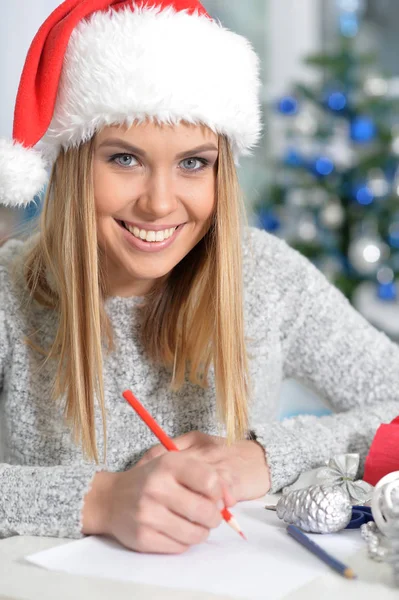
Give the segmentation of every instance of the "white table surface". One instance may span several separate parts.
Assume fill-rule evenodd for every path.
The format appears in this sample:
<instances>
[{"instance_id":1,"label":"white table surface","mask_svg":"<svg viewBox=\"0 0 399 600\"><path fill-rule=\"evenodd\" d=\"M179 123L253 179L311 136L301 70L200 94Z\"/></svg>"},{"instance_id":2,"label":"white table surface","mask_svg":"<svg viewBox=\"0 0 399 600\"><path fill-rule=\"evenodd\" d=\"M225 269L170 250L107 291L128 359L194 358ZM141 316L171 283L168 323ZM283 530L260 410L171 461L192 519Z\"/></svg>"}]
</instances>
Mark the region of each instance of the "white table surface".
<instances>
[{"instance_id":1,"label":"white table surface","mask_svg":"<svg viewBox=\"0 0 399 600\"><path fill-rule=\"evenodd\" d=\"M79 576L45 570L24 560L25 556L71 541L66 539L17 536L0 541L0 600L95 600L224 600L230 600L230 597L197 592L162 588L160 587ZM368 558L366 548L344 561L350 565L358 576L358 580L348 580L332 571L316 579L285 597L290 600L376 600L399 600L399 588L393 588L390 565L378 563ZM267 574L265 574L265 600L271 600L267 595ZM270 503L270 497L266 500Z\"/></svg>"}]
</instances>

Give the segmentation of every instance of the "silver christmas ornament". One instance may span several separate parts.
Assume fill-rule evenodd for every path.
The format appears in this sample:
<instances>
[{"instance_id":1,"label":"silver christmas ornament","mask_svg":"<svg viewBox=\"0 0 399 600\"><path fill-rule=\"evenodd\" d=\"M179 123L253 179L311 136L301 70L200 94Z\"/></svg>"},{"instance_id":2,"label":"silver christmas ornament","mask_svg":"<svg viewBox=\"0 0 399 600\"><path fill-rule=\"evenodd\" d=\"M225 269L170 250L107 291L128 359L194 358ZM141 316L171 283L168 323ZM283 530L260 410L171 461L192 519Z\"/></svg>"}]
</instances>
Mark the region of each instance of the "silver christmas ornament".
<instances>
[{"instance_id":1,"label":"silver christmas ornament","mask_svg":"<svg viewBox=\"0 0 399 600\"><path fill-rule=\"evenodd\" d=\"M346 168L354 166L357 163L358 157L356 152L348 141L350 137L347 123L342 126L337 126L335 134L329 141L329 149L328 149L330 157L338 168Z\"/></svg>"},{"instance_id":2,"label":"silver christmas ornament","mask_svg":"<svg viewBox=\"0 0 399 600\"><path fill-rule=\"evenodd\" d=\"M394 135L392 139L391 147L391 151L396 155L399 155L399 137L398 135Z\"/></svg>"},{"instance_id":3,"label":"silver christmas ornament","mask_svg":"<svg viewBox=\"0 0 399 600\"><path fill-rule=\"evenodd\" d=\"M299 219L297 226L297 231L296 231L298 239L305 242L310 243L314 242L317 238L318 234L317 226L315 220L314 215L310 213L304 213Z\"/></svg>"},{"instance_id":4,"label":"silver christmas ornament","mask_svg":"<svg viewBox=\"0 0 399 600\"><path fill-rule=\"evenodd\" d=\"M388 284L393 282L395 278L395 274L392 268L386 266L382 266L378 271L376 276L377 280L380 284Z\"/></svg>"},{"instance_id":5,"label":"silver christmas ornament","mask_svg":"<svg viewBox=\"0 0 399 600\"><path fill-rule=\"evenodd\" d=\"M375 522L371 521L362 525L361 525L360 529L362 538L366 541L367 544L369 557L378 562L386 561L388 555L389 549L380 532Z\"/></svg>"},{"instance_id":6,"label":"silver christmas ornament","mask_svg":"<svg viewBox=\"0 0 399 600\"><path fill-rule=\"evenodd\" d=\"M371 500L374 487L362 480L356 480L360 462L360 455L354 454L345 454L337 455L329 461L327 466L319 468L316 475L316 479L320 485L340 486L347 494L350 500L353 505L365 505Z\"/></svg>"},{"instance_id":7,"label":"silver christmas ornament","mask_svg":"<svg viewBox=\"0 0 399 600\"><path fill-rule=\"evenodd\" d=\"M399 196L399 168L397 168L395 173L392 185L393 191L394 196ZM399 136L398 134L397 141L397 146L396 150L397 150L396 154L399 155ZM396 141L394 140L393 144Z\"/></svg>"},{"instance_id":8,"label":"silver christmas ornament","mask_svg":"<svg viewBox=\"0 0 399 600\"><path fill-rule=\"evenodd\" d=\"M393 124L391 128L392 138L391 146L390 148L391 152L395 154L395 155L399 155L399 128L398 124Z\"/></svg>"},{"instance_id":9,"label":"silver christmas ornament","mask_svg":"<svg viewBox=\"0 0 399 600\"><path fill-rule=\"evenodd\" d=\"M302 208L307 206L307 198L306 191L301 188L292 188L286 193L286 198L287 204L291 207L298 208Z\"/></svg>"},{"instance_id":10,"label":"silver christmas ornament","mask_svg":"<svg viewBox=\"0 0 399 600\"><path fill-rule=\"evenodd\" d=\"M394 99L399 97L399 77L393 77L388 80L388 97Z\"/></svg>"},{"instance_id":11,"label":"silver christmas ornament","mask_svg":"<svg viewBox=\"0 0 399 600\"><path fill-rule=\"evenodd\" d=\"M328 203L320 212L320 220L323 225L328 228L334 229L338 228L342 225L344 218L344 211L342 206L339 200L333 200Z\"/></svg>"},{"instance_id":12,"label":"silver christmas ornament","mask_svg":"<svg viewBox=\"0 0 399 600\"><path fill-rule=\"evenodd\" d=\"M357 478L360 462L360 455L356 453L348 453L336 455L328 461L326 461L325 465L304 473L292 484L283 488L282 493L286 494L294 490L307 488L312 485L336 487L337 486L341 487L348 494L350 502L354 505L363 505L368 503L371 499L374 487L366 482Z\"/></svg>"},{"instance_id":13,"label":"silver christmas ornament","mask_svg":"<svg viewBox=\"0 0 399 600\"><path fill-rule=\"evenodd\" d=\"M377 74L375 74L370 76L365 79L363 88L365 93L369 96L374 97L382 97L387 95L388 91L388 80Z\"/></svg>"},{"instance_id":14,"label":"silver christmas ornament","mask_svg":"<svg viewBox=\"0 0 399 600\"><path fill-rule=\"evenodd\" d=\"M282 496L277 503L276 509L278 517L287 523L295 525L304 531L315 533L331 533L344 529L351 519L352 511L352 506L348 494L339 486L313 485L307 488L293 491Z\"/></svg>"},{"instance_id":15,"label":"silver christmas ornament","mask_svg":"<svg viewBox=\"0 0 399 600\"><path fill-rule=\"evenodd\" d=\"M307 203L308 206L315 209L320 209L326 205L329 201L330 195L324 188L320 187L316 187L306 191Z\"/></svg>"},{"instance_id":16,"label":"silver christmas ornament","mask_svg":"<svg viewBox=\"0 0 399 600\"><path fill-rule=\"evenodd\" d=\"M305 108L295 117L294 121L293 126L296 132L300 134L312 136L317 132L318 125L318 121L317 116L313 110L309 108Z\"/></svg>"},{"instance_id":17,"label":"silver christmas ornament","mask_svg":"<svg viewBox=\"0 0 399 600\"><path fill-rule=\"evenodd\" d=\"M382 262L389 254L389 250L382 240L375 236L363 235L365 236L360 236L351 243L348 252L349 259L353 267L362 275L369 275L374 274Z\"/></svg>"},{"instance_id":18,"label":"silver christmas ornament","mask_svg":"<svg viewBox=\"0 0 399 600\"><path fill-rule=\"evenodd\" d=\"M369 188L375 197L384 197L389 191L390 185L387 179L383 170L378 168L369 170L371 171L368 174L367 184Z\"/></svg>"},{"instance_id":19,"label":"silver christmas ornament","mask_svg":"<svg viewBox=\"0 0 399 600\"><path fill-rule=\"evenodd\" d=\"M399 587L399 471L395 471L382 478L376 485L371 504L372 508L372 512L376 525L383 536L388 539L388 543L389 549L387 555L387 561L392 564L395 584Z\"/></svg>"},{"instance_id":20,"label":"silver christmas ornament","mask_svg":"<svg viewBox=\"0 0 399 600\"><path fill-rule=\"evenodd\" d=\"M393 569L393 576L396 586L399 586L399 470L385 476L376 485L371 504L372 512L375 522L370 522L361 526L361 534L363 538L367 543L369 556L377 561L385 561L391 564Z\"/></svg>"},{"instance_id":21,"label":"silver christmas ornament","mask_svg":"<svg viewBox=\"0 0 399 600\"><path fill-rule=\"evenodd\" d=\"M321 271L331 283L334 283L338 274L342 271L342 266L339 260L335 257L330 256L324 258L319 262L318 266Z\"/></svg>"}]
</instances>

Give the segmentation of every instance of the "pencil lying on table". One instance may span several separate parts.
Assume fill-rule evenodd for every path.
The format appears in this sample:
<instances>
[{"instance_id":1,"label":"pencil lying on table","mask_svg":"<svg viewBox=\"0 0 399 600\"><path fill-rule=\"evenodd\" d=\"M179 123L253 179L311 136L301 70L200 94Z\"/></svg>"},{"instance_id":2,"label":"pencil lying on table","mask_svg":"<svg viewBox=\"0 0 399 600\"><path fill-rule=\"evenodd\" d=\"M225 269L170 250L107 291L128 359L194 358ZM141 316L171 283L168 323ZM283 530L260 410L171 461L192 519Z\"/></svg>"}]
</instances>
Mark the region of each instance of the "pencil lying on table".
<instances>
[{"instance_id":1,"label":"pencil lying on table","mask_svg":"<svg viewBox=\"0 0 399 600\"><path fill-rule=\"evenodd\" d=\"M340 574L349 579L353 579L357 577L352 570L329 554L312 540L296 526L290 524L287 527L287 532L296 540L319 558L326 564Z\"/></svg>"},{"instance_id":2,"label":"pencil lying on table","mask_svg":"<svg viewBox=\"0 0 399 600\"><path fill-rule=\"evenodd\" d=\"M122 394L125 399L132 407L154 434L165 448L169 451L179 451L179 450L173 441L160 426L129 389ZM233 528L242 538L246 540L246 538L237 521L226 507L221 512L223 518L229 526Z\"/></svg>"}]
</instances>

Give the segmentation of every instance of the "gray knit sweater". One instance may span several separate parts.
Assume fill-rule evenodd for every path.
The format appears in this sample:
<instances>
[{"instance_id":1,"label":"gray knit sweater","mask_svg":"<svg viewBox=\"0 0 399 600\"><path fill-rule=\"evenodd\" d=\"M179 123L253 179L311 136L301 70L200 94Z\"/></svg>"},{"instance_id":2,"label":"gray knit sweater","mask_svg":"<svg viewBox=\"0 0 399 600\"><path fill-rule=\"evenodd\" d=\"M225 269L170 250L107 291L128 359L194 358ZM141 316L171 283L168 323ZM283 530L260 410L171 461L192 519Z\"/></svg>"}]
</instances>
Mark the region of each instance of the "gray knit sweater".
<instances>
[{"instance_id":1,"label":"gray knit sweater","mask_svg":"<svg viewBox=\"0 0 399 600\"><path fill-rule=\"evenodd\" d=\"M319 465L338 452L359 452L364 459L378 425L399 415L399 347L365 321L312 264L278 238L251 228L244 242L245 320L253 390L250 406L251 426L266 451L271 472L272 492L291 483L304 471ZM70 432L64 422L62 404L51 401L51 384L54 374L54 364L50 362L41 368L41 357L25 345L24 338L35 330L46 348L53 338L56 316L54 312L28 303L21 272L15 265L25 248L24 243L12 239L0 251L0 423L5 455L0 466L0 538L17 534L80 537L82 504L97 467L83 459L81 450L74 445ZM116 347L112 354L104 357L105 396L108 421L108 452L106 469L116 472L130 468L157 441L120 394L130 387L172 438L194 429L217 435L213 374L207 391L188 383L177 393L169 391L170 371L155 366L147 359L140 343L137 298L114 298L107 299L106 308L113 325ZM322 417L302 416L277 422L281 382L286 377L295 378L314 389L329 402L334 414ZM96 421L99 456L103 450L101 416L98 411Z\"/></svg>"}]
</instances>

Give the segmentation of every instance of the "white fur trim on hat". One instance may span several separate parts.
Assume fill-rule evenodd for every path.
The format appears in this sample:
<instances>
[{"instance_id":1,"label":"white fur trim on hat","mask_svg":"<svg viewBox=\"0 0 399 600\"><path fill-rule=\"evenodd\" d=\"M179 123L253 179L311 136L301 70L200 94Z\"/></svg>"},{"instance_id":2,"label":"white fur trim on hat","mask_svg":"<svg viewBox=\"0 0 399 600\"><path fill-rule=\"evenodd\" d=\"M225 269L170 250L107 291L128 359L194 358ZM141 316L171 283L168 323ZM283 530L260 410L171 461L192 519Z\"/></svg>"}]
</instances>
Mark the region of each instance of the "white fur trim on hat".
<instances>
[{"instance_id":1,"label":"white fur trim on hat","mask_svg":"<svg viewBox=\"0 0 399 600\"><path fill-rule=\"evenodd\" d=\"M73 31L65 58L53 120L42 142L46 156L57 154L61 146L67 148L88 140L103 126L114 124L132 125L134 121L142 122L148 118L161 122L175 124L182 120L195 124L205 124L214 131L229 136L235 159L248 152L257 143L261 129L259 101L259 59L248 41L205 16L167 8L160 11L158 7L141 7L134 11L127 9L117 12L98 12L80 23Z\"/></svg>"},{"instance_id":2,"label":"white fur trim on hat","mask_svg":"<svg viewBox=\"0 0 399 600\"><path fill-rule=\"evenodd\" d=\"M30 201L42 190L45 185L48 178L48 174L46 168L46 162L40 152L34 149L25 148L23 145L6 139L0 139L0 203L9 206L17 207L26 205Z\"/></svg>"}]
</instances>

